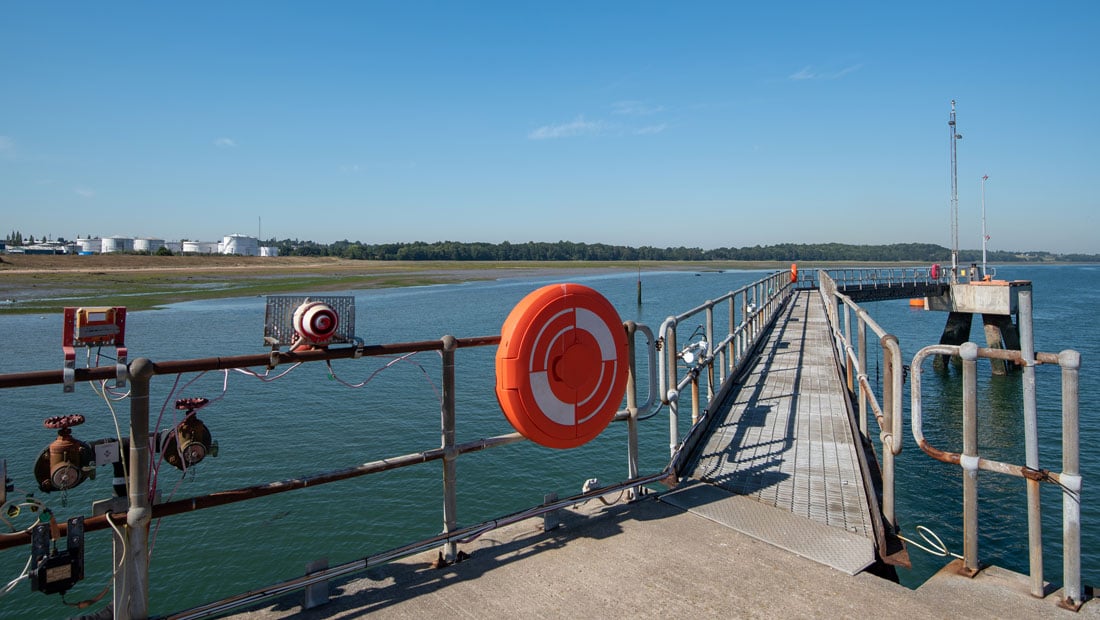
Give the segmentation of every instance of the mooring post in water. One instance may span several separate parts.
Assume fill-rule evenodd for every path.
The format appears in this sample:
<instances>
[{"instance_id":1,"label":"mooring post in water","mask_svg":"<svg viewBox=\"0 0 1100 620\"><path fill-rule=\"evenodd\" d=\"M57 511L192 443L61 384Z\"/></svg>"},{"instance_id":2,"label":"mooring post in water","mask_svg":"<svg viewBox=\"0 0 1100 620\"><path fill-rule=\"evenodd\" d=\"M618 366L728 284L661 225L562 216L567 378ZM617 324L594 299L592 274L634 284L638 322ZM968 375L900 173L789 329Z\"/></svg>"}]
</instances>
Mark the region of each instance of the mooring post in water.
<instances>
[{"instance_id":1,"label":"mooring post in water","mask_svg":"<svg viewBox=\"0 0 1100 620\"><path fill-rule=\"evenodd\" d=\"M940 340L940 344L955 345L961 345L969 340L972 326L973 315L969 312L961 312L951 311L949 315ZM937 370L943 370L947 368L947 364L951 356L941 355L933 359L933 367Z\"/></svg>"},{"instance_id":2,"label":"mooring post in water","mask_svg":"<svg viewBox=\"0 0 1100 620\"><path fill-rule=\"evenodd\" d=\"M455 390L455 352L458 343L452 335L443 336L442 361L442 402L441 415L442 447L444 452L443 463L444 502L443 510L444 524L444 533L453 532L457 526L457 472L456 465L457 451L455 445L455 405L456 401ZM444 545L442 551L444 562L450 564L454 562L457 554L456 543L448 540Z\"/></svg>"},{"instance_id":3,"label":"mooring post in water","mask_svg":"<svg viewBox=\"0 0 1100 620\"><path fill-rule=\"evenodd\" d=\"M148 573L149 566L148 539L151 510L148 493L149 477L149 384L154 372L153 364L147 358L139 358L130 363L129 372L131 384L130 401L130 446L128 459L129 475L128 484L129 506L126 523L123 532L125 539L121 541L116 534L113 538L114 558L121 558L122 568L114 573L113 601L114 617L118 619L142 619L148 617Z\"/></svg>"}]
</instances>

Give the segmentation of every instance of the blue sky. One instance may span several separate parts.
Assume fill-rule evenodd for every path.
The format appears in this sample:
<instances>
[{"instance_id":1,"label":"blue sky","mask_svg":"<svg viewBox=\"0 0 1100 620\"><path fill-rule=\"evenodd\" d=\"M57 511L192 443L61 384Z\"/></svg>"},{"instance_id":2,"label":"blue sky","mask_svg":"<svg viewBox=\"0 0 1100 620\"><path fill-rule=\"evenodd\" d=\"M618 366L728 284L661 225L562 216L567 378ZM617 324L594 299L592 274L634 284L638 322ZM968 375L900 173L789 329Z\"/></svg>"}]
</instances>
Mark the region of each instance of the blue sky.
<instances>
[{"instance_id":1,"label":"blue sky","mask_svg":"<svg viewBox=\"0 0 1100 620\"><path fill-rule=\"evenodd\" d=\"M960 247L980 248L980 177L985 174L990 249L1100 253L1097 186L1100 163L1100 2L865 2L307 2L69 3L0 1L0 231L56 237L124 235L213 240L234 232L269 236L332 241L558 241L708 248L786 243L950 243L949 101L958 100Z\"/></svg>"}]
</instances>

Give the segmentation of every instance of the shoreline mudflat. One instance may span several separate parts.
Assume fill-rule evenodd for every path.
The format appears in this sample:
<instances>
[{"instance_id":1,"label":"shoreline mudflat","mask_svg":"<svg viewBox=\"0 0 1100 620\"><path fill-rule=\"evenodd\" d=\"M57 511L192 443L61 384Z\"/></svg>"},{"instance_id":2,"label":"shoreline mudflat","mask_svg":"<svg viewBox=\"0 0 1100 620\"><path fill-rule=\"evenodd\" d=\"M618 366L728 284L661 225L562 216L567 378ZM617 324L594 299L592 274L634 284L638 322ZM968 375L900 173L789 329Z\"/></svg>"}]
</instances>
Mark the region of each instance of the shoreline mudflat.
<instances>
[{"instance_id":1,"label":"shoreline mudflat","mask_svg":"<svg viewBox=\"0 0 1100 620\"><path fill-rule=\"evenodd\" d=\"M724 262L658 262L418 261L369 261L322 257L156 256L125 255L2 255L0 265L0 314L55 312L66 306L100 306L123 305L133 310L149 309L176 302L212 298L318 291L351 290L452 283L508 277L528 277L632 271L713 271L729 269L783 269L790 265L772 263Z\"/></svg>"}]
</instances>

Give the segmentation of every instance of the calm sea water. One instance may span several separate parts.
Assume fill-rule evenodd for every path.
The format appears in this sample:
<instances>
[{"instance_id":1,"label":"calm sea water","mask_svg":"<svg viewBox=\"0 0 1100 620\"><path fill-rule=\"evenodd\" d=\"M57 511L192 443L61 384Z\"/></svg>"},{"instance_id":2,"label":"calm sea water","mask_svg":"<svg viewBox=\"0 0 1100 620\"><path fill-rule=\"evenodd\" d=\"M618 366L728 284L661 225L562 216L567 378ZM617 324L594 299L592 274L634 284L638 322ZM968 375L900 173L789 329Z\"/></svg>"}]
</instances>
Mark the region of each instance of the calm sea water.
<instances>
[{"instance_id":1,"label":"calm sea water","mask_svg":"<svg viewBox=\"0 0 1100 620\"><path fill-rule=\"evenodd\" d=\"M439 356L425 352L405 360L369 359L333 362L334 377L321 363L303 366L276 381L264 382L237 372L155 378L152 387L153 417L166 405L162 427L171 423L174 398L200 396L216 400L200 413L220 445L220 456L207 459L184 476L165 464L157 484L163 498L176 498L312 474L439 446ZM442 521L442 484L438 462L170 518L155 524L150 600L153 613L165 613L299 576L307 563L324 556L335 565L439 533ZM1100 385L1094 360L1100 358L1100 336L1088 321L1100 303L1100 268L1094 266L1000 267L999 277L1033 281L1037 350L1055 352L1073 347L1082 353L1081 390L1083 498L1083 571L1086 583L1100 583L1100 509L1089 490L1100 468L1097 450ZM625 425L614 424L594 442L572 451L555 451L524 443L463 456L458 460L460 526L539 504L546 493L576 494L588 477L614 482L626 478ZM552 280L510 279L491 282L342 293L356 296L358 334L369 343L496 335L509 311L528 292ZM254 297L184 303L129 315L127 338L131 356L162 360L261 353L265 299ZM85 384L74 394L62 394L60 386L0 391L0 452L18 489L31 489L33 461L55 436L40 424L45 417L82 412L88 420L73 433L86 442L116 434L108 403ZM662 320L764 276L760 271L642 273L643 304L636 304L636 273L558 278L583 283L608 296L622 316L657 328ZM923 524L936 532L953 552L961 553L961 477L957 468L930 460L914 444L906 421L906 444L898 462L897 513L906 533ZM982 472L980 479L981 537L979 551L983 561L1026 573L1028 545L1023 481ZM458 442L511 432L494 398L493 347L458 351ZM1020 377L992 377L984 366L979 385L982 456L1023 463L1023 440ZM60 316L0 316L4 347L0 373L59 368ZM960 449L959 372L935 373L928 368L923 375L926 437L946 450ZM912 310L904 300L866 305L879 324L899 337L907 363L920 348L938 341L946 315ZM1042 467L1060 470L1060 397L1058 368L1037 369ZM0 601L0 617L59 618L81 613L22 584ZM72 603L96 595L111 579L109 533L88 534L86 578L65 597ZM65 495L36 493L60 518L88 512L92 501L110 496L110 468L100 468L98 476ZM1061 582L1061 498L1057 489L1043 489L1046 579ZM668 422L664 412L641 424L642 472L660 470L668 459ZM911 548L914 568L901 573L902 582L914 588L947 561ZM0 552L0 585L19 575L28 558L26 547ZM125 433L129 403L113 403ZM356 384L374 375L366 387L351 390L336 379ZM27 527L26 513L13 521L18 528ZM696 324L687 323L680 338L685 340ZM981 327L976 325L971 339L981 342Z\"/></svg>"}]
</instances>

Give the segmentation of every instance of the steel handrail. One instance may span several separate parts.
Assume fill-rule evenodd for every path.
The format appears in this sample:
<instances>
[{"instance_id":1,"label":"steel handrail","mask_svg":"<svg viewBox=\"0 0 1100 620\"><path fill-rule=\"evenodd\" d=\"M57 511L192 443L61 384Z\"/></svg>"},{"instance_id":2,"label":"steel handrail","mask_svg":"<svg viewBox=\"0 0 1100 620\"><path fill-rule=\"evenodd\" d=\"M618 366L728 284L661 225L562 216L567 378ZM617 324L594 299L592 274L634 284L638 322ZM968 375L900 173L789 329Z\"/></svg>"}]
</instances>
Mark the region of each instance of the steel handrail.
<instances>
[{"instance_id":1,"label":"steel handrail","mask_svg":"<svg viewBox=\"0 0 1100 620\"><path fill-rule=\"evenodd\" d=\"M977 482L978 471L983 470L1024 478L1030 489L1042 482L1057 484L1063 491L1063 598L1059 605L1073 609L1079 608L1083 601L1080 567L1080 495L1082 479L1079 467L1079 405L1078 398L1080 354L1072 349L1057 354L1036 353L1031 364L1023 352L979 347L970 342L959 345L932 345L919 350L912 360L911 409L913 436L921 450L938 461L959 465L963 469L964 521L964 570L973 575L981 568L978 557ZM1010 360L1023 365L1040 363L1060 365L1062 372L1062 472L1055 472L1033 466L1008 463L979 456L977 437L977 395L976 362L978 358ZM938 449L927 440L923 432L921 366L932 355L948 355L961 357L963 370L963 452L959 453ZM1029 534L1031 557L1031 594L1039 598L1044 595L1042 564L1041 523L1038 504L1039 493L1028 493Z\"/></svg>"},{"instance_id":2,"label":"steel handrail","mask_svg":"<svg viewBox=\"0 0 1100 620\"><path fill-rule=\"evenodd\" d=\"M468 338L444 337L440 340L295 351L273 351L263 354L156 362L143 358L132 360L125 377L131 382L131 425L128 486L130 507L124 512L113 512L84 519L84 530L121 529L126 553L114 578L114 606L116 619L148 617L148 524L154 519L433 461L443 461L444 491L444 534L374 556L374 565L442 544L441 553L448 562L456 558L455 544L475 531L484 531L594 497L624 489L631 500L640 486L668 477L672 462L659 472L639 476L637 469L638 457L637 420L649 417L658 410L656 345L651 328L628 321L624 325L629 345L627 407L616 412L614 420L628 422L628 480L558 502L548 502L514 514L459 529L455 521L456 481L455 459L460 455L525 440L518 432L460 444L454 443L454 352L460 348L490 346L500 343L500 336ZM152 506L148 499L149 431L149 384L153 376L265 366L272 369L280 365L409 353L435 350L441 353L443 371L441 447L367 463L354 467L230 490L224 490ZM61 370L0 375L0 389L63 383L65 379ZM634 342L639 332L647 339L643 349L648 360L648 393L644 402L638 406L636 372L638 353ZM117 370L113 367L78 369L74 375L77 382L115 379ZM26 532L0 537L0 549L30 544L30 533ZM64 536L68 527L63 522L57 531Z\"/></svg>"},{"instance_id":3,"label":"steel handrail","mask_svg":"<svg viewBox=\"0 0 1100 620\"><path fill-rule=\"evenodd\" d=\"M868 404L879 426L879 437L882 448L881 464L883 481L882 509L884 518L893 526L897 527L895 508L895 457L901 453L903 445L903 416L902 412L904 368L898 339L884 330L869 314L849 297L839 291L833 278L823 270L818 275L820 290L838 353L843 358L850 388L853 392L858 384L859 422L860 433L865 437L869 436L866 422ZM866 371L867 347L867 327L879 338L884 362L884 386L881 404L869 381ZM858 320L858 342L853 347L850 311L854 311ZM845 321L842 327L837 310L838 303L845 309Z\"/></svg>"},{"instance_id":4,"label":"steel handrail","mask_svg":"<svg viewBox=\"0 0 1100 620\"><path fill-rule=\"evenodd\" d=\"M696 432L705 416L700 404L699 375L706 373L708 406L715 394L714 383L722 384L741 370L750 353L757 344L766 326L772 322L794 291L794 283L786 270L772 274L677 315L667 317L658 329L658 342L663 354L658 356L659 394L662 404L669 406L669 453L674 458L687 440ZM705 348L697 362L684 370L683 376L679 376L679 360L682 352L678 349L676 329L677 325L701 313L705 313ZM692 425L687 438L682 443L679 432L679 404L682 390L691 386ZM714 309L724 303L728 304L728 333L715 345ZM716 366L720 375L715 377ZM740 322L736 319L740 310Z\"/></svg>"}]
</instances>

